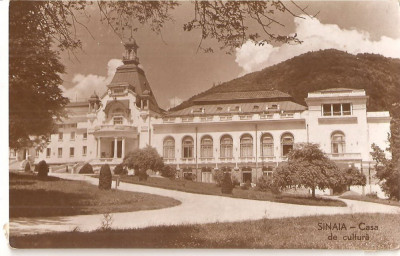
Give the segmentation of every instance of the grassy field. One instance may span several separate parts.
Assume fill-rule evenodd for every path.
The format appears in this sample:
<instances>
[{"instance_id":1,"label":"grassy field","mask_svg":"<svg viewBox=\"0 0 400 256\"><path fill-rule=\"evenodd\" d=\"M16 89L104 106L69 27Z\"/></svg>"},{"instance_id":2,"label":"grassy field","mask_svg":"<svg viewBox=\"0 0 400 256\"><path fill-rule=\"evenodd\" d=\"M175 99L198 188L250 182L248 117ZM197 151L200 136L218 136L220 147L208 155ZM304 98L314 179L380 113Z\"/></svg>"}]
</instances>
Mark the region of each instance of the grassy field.
<instances>
[{"instance_id":1,"label":"grassy field","mask_svg":"<svg viewBox=\"0 0 400 256\"><path fill-rule=\"evenodd\" d=\"M357 195L348 195L344 196L340 196L340 198L347 199L362 201L377 203L382 204L394 206L400 207L400 202L398 201L393 200L376 198L372 198L367 196Z\"/></svg>"},{"instance_id":2,"label":"grassy field","mask_svg":"<svg viewBox=\"0 0 400 256\"><path fill-rule=\"evenodd\" d=\"M84 232L73 232L18 236L10 236L10 245L15 248L140 248L298 248L331 249L355 249L368 250L395 249L400 247L400 215L378 214L355 214L353 215L318 216L279 219L237 222L231 223L221 223L197 225L169 226L164 226L139 229ZM319 230L320 223L342 223L346 226L346 230ZM377 226L378 230L367 231L358 229L361 222L368 225ZM354 233L359 238L364 237L364 240L343 240L345 239L354 238ZM331 234L336 236L338 240L328 240ZM350 228L352 225L355 229Z\"/></svg>"},{"instance_id":3,"label":"grassy field","mask_svg":"<svg viewBox=\"0 0 400 256\"><path fill-rule=\"evenodd\" d=\"M34 174L16 173L10 173L9 189L10 197L10 218L19 217L36 217L59 216L65 216L85 214L93 214L115 212L135 211L153 209L157 209L179 205L180 202L171 198L154 195L116 190L100 190L95 186L82 181L75 181L65 180L54 177L49 177L45 180L39 180Z\"/></svg>"},{"instance_id":4,"label":"grassy field","mask_svg":"<svg viewBox=\"0 0 400 256\"><path fill-rule=\"evenodd\" d=\"M256 200L270 201L284 203L307 205L326 206L335 206L346 207L345 203L339 200L320 198L314 198L314 199L307 195L296 195L285 193L279 195L275 195L270 192L264 192L253 189L244 190L238 187L235 187L232 195L222 194L221 192L221 188L216 186L216 184L198 182L194 182L189 180L182 180L180 179L174 180L158 177L149 177L147 181L139 181L138 177L134 176L121 176L120 179L123 182L156 187L187 192L201 194L215 195ZM98 177L98 175L93 175L93 177Z\"/></svg>"}]
</instances>

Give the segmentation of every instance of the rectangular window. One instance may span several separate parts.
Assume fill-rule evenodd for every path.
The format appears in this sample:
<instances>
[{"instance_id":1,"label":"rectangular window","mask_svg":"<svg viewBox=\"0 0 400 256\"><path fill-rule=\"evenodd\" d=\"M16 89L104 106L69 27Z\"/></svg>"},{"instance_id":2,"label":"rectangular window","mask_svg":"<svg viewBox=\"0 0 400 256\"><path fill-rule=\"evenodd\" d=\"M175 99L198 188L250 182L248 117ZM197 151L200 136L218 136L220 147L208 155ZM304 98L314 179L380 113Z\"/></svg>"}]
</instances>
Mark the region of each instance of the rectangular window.
<instances>
[{"instance_id":1,"label":"rectangular window","mask_svg":"<svg viewBox=\"0 0 400 256\"><path fill-rule=\"evenodd\" d=\"M339 103L335 104L323 104L322 107L323 116L340 116L351 115L351 104L349 103L344 103L340 104Z\"/></svg>"},{"instance_id":2,"label":"rectangular window","mask_svg":"<svg viewBox=\"0 0 400 256\"><path fill-rule=\"evenodd\" d=\"M273 143L264 143L262 146L262 156L268 156L266 157L274 156L273 147Z\"/></svg>"},{"instance_id":3,"label":"rectangular window","mask_svg":"<svg viewBox=\"0 0 400 256\"><path fill-rule=\"evenodd\" d=\"M58 157L61 158L62 156L62 148L58 148Z\"/></svg>"},{"instance_id":4,"label":"rectangular window","mask_svg":"<svg viewBox=\"0 0 400 256\"><path fill-rule=\"evenodd\" d=\"M183 158L193 158L193 147L191 146L184 146L183 151Z\"/></svg>"},{"instance_id":5,"label":"rectangular window","mask_svg":"<svg viewBox=\"0 0 400 256\"><path fill-rule=\"evenodd\" d=\"M345 103L347 104L342 104L343 115L351 115L351 104L349 103Z\"/></svg>"},{"instance_id":6,"label":"rectangular window","mask_svg":"<svg viewBox=\"0 0 400 256\"><path fill-rule=\"evenodd\" d=\"M61 131L58 135L58 140L63 140L63 134Z\"/></svg>"},{"instance_id":7,"label":"rectangular window","mask_svg":"<svg viewBox=\"0 0 400 256\"><path fill-rule=\"evenodd\" d=\"M70 140L75 140L75 132L71 132L70 136Z\"/></svg>"},{"instance_id":8,"label":"rectangular window","mask_svg":"<svg viewBox=\"0 0 400 256\"><path fill-rule=\"evenodd\" d=\"M47 148L46 151L46 156L48 159L51 155L51 148Z\"/></svg>"},{"instance_id":9,"label":"rectangular window","mask_svg":"<svg viewBox=\"0 0 400 256\"><path fill-rule=\"evenodd\" d=\"M323 104L323 116L329 116L333 115L331 113L331 104Z\"/></svg>"},{"instance_id":10,"label":"rectangular window","mask_svg":"<svg viewBox=\"0 0 400 256\"><path fill-rule=\"evenodd\" d=\"M87 132L83 133L83 139L86 140L87 138Z\"/></svg>"},{"instance_id":11,"label":"rectangular window","mask_svg":"<svg viewBox=\"0 0 400 256\"><path fill-rule=\"evenodd\" d=\"M74 157L74 147L70 147L70 157Z\"/></svg>"},{"instance_id":12,"label":"rectangular window","mask_svg":"<svg viewBox=\"0 0 400 256\"><path fill-rule=\"evenodd\" d=\"M201 145L201 157L206 158L212 158L213 156L213 150L212 145Z\"/></svg>"},{"instance_id":13,"label":"rectangular window","mask_svg":"<svg viewBox=\"0 0 400 256\"><path fill-rule=\"evenodd\" d=\"M114 117L113 121L114 125L123 124L123 118L121 117Z\"/></svg>"},{"instance_id":14,"label":"rectangular window","mask_svg":"<svg viewBox=\"0 0 400 256\"><path fill-rule=\"evenodd\" d=\"M39 157L39 153L40 151L39 150L35 150L35 157L38 158Z\"/></svg>"},{"instance_id":15,"label":"rectangular window","mask_svg":"<svg viewBox=\"0 0 400 256\"><path fill-rule=\"evenodd\" d=\"M87 152L87 146L83 146L82 153L83 156L86 156Z\"/></svg>"},{"instance_id":16,"label":"rectangular window","mask_svg":"<svg viewBox=\"0 0 400 256\"><path fill-rule=\"evenodd\" d=\"M332 104L333 114L335 116L340 116L341 114L341 104Z\"/></svg>"}]
</instances>

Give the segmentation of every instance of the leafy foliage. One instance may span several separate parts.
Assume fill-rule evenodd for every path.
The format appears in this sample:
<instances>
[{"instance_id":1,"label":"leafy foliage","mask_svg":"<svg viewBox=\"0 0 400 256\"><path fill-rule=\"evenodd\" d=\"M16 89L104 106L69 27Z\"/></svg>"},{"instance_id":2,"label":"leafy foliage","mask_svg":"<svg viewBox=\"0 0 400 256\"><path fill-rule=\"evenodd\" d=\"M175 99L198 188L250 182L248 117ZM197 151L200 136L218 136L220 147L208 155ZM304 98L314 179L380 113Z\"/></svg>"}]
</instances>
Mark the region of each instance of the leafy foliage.
<instances>
[{"instance_id":1,"label":"leafy foliage","mask_svg":"<svg viewBox=\"0 0 400 256\"><path fill-rule=\"evenodd\" d=\"M277 194L280 192L279 189L274 181L274 179L272 176L262 175L258 180L256 186L257 190L265 192L271 191L272 193Z\"/></svg>"},{"instance_id":2,"label":"leafy foliage","mask_svg":"<svg viewBox=\"0 0 400 256\"><path fill-rule=\"evenodd\" d=\"M170 178L175 178L176 174L176 169L171 167L172 166L166 165L161 169L161 174L163 177Z\"/></svg>"},{"instance_id":3,"label":"leafy foliage","mask_svg":"<svg viewBox=\"0 0 400 256\"><path fill-rule=\"evenodd\" d=\"M49 168L47 164L43 159L42 161L40 161L37 165L35 169L37 169L37 173L38 177L43 178L47 177L48 176Z\"/></svg>"},{"instance_id":4,"label":"leafy foliage","mask_svg":"<svg viewBox=\"0 0 400 256\"><path fill-rule=\"evenodd\" d=\"M231 179L231 174L229 172L225 172L223 176L223 178L221 184L221 193L226 194L232 194L232 193L234 186Z\"/></svg>"},{"instance_id":5,"label":"leafy foliage","mask_svg":"<svg viewBox=\"0 0 400 256\"><path fill-rule=\"evenodd\" d=\"M47 20L42 19L42 10L48 3L43 1L38 2L24 1L10 1L10 33L9 37L10 47L9 52L10 56L9 61L9 129L10 147L15 149L20 148L25 146L42 145L48 141L48 134L54 131L55 127L53 118L60 119L63 115L63 108L68 103L68 99L62 96L62 90L58 87L62 82L60 76L64 71L64 67L59 60L58 53L51 49L52 41L52 33L50 28L42 26Z\"/></svg>"},{"instance_id":6,"label":"leafy foliage","mask_svg":"<svg viewBox=\"0 0 400 256\"><path fill-rule=\"evenodd\" d=\"M387 159L383 150L379 148L380 147L372 143L372 150L371 154L373 159L376 163L375 166L376 172L376 176L381 182L381 187L384 192L391 198L397 198L397 200L400 200L400 162L399 164L400 159L397 154L397 160L394 156L392 159Z\"/></svg>"},{"instance_id":7,"label":"leafy foliage","mask_svg":"<svg viewBox=\"0 0 400 256\"><path fill-rule=\"evenodd\" d=\"M26 172L30 172L31 171L31 167L29 161L26 161L24 168L25 173Z\"/></svg>"},{"instance_id":8,"label":"leafy foliage","mask_svg":"<svg viewBox=\"0 0 400 256\"><path fill-rule=\"evenodd\" d=\"M135 170L135 176L139 177L139 181L147 181L147 180L149 176L146 170Z\"/></svg>"},{"instance_id":9,"label":"leafy foliage","mask_svg":"<svg viewBox=\"0 0 400 256\"><path fill-rule=\"evenodd\" d=\"M106 190L110 190L112 185L112 174L110 168L108 164L102 165L99 176L99 189Z\"/></svg>"},{"instance_id":10,"label":"leafy foliage","mask_svg":"<svg viewBox=\"0 0 400 256\"><path fill-rule=\"evenodd\" d=\"M221 169L217 169L215 170L214 170L213 174L213 178L216 183L217 186L221 186L222 181L224 177L224 171Z\"/></svg>"},{"instance_id":11,"label":"leafy foliage","mask_svg":"<svg viewBox=\"0 0 400 256\"><path fill-rule=\"evenodd\" d=\"M277 16L286 13L292 16L297 16L285 5L288 4L281 1L194 1L195 13L195 17L184 25L184 31L191 31L197 29L201 31L201 40L198 47L206 52L213 52L212 47L202 48L202 41L209 38L217 40L221 45L220 49L227 49L228 53L233 51L249 39L255 41L259 41L259 44L269 43L270 41L285 43L300 43L301 41L294 36L276 34L272 32L272 25L285 26L278 20ZM249 24L257 24L264 33L263 39L259 33L249 30ZM305 10L296 5L294 7L298 12L299 8L303 14Z\"/></svg>"},{"instance_id":12,"label":"leafy foliage","mask_svg":"<svg viewBox=\"0 0 400 256\"><path fill-rule=\"evenodd\" d=\"M120 164L116 165L113 171L114 174L117 175L127 175L128 173L129 172L125 169L123 164Z\"/></svg>"},{"instance_id":13,"label":"leafy foliage","mask_svg":"<svg viewBox=\"0 0 400 256\"><path fill-rule=\"evenodd\" d=\"M320 150L318 145L310 143L306 143L302 144L296 144L294 149L288 154L288 164L278 167L274 177L276 177L276 185L282 188L285 188L289 186L295 186L299 187L302 186L312 190L312 196L315 197L315 189L318 188L322 190L335 187L345 182L343 177L339 169L333 161L332 161Z\"/></svg>"},{"instance_id":14,"label":"leafy foliage","mask_svg":"<svg viewBox=\"0 0 400 256\"><path fill-rule=\"evenodd\" d=\"M79 170L79 174L92 174L94 173L92 165L91 165L88 163L86 163L86 164L82 166L83 167Z\"/></svg>"},{"instance_id":15,"label":"leafy foliage","mask_svg":"<svg viewBox=\"0 0 400 256\"><path fill-rule=\"evenodd\" d=\"M344 183L348 186L365 186L366 184L366 177L359 169L354 167L352 167L345 169L341 169L342 174L344 178Z\"/></svg>"},{"instance_id":16,"label":"leafy foliage","mask_svg":"<svg viewBox=\"0 0 400 256\"><path fill-rule=\"evenodd\" d=\"M137 171L141 172L149 170L156 171L161 171L161 170L164 165L162 157L159 155L156 149L150 146L144 147L146 148L136 150L127 154L124 159L123 162L124 165L131 169L134 168L136 174L136 170Z\"/></svg>"}]
</instances>

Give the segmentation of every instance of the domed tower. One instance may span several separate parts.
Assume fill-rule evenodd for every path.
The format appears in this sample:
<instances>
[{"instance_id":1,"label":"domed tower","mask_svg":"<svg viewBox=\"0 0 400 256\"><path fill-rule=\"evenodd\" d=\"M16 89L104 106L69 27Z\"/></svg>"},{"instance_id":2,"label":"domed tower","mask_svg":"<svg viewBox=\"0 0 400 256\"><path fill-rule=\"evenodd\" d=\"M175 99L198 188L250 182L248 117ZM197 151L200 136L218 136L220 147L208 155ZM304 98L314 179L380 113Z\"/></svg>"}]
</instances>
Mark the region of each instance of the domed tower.
<instances>
[{"instance_id":1,"label":"domed tower","mask_svg":"<svg viewBox=\"0 0 400 256\"><path fill-rule=\"evenodd\" d=\"M95 90L89 99L89 112L95 112L100 106L100 101L99 97L96 93Z\"/></svg>"}]
</instances>

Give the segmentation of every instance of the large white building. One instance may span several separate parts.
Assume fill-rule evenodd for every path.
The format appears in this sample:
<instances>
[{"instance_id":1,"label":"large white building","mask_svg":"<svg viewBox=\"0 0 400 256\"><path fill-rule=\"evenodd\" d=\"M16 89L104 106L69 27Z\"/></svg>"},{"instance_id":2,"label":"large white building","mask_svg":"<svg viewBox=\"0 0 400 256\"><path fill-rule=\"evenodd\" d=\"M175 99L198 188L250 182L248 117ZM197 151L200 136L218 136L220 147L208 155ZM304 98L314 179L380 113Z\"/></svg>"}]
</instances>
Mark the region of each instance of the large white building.
<instances>
[{"instance_id":1,"label":"large white building","mask_svg":"<svg viewBox=\"0 0 400 256\"><path fill-rule=\"evenodd\" d=\"M294 143L305 142L318 143L323 151L327 153L331 159L347 165L354 164L368 174L372 161L370 154L372 142L385 149L388 145L387 135L390 131L390 117L388 112L367 112L368 97L364 90L339 88L310 92L305 100L307 107L296 103L289 94L275 90L215 93L196 98L190 107L174 111L163 111L158 105L143 70L138 66L137 45L133 39L125 44L124 64L119 67L105 94L98 96L94 93L88 101L70 103L67 107L69 118L60 123L57 134L52 134L48 147L41 152L30 149L10 153L11 163L17 164L26 159L33 163L44 159L54 169L69 167L69 170L76 170L86 162L96 167L106 163L113 165L120 163L127 152L150 145L156 148L166 163L178 169L182 175L195 174L197 181L212 182L211 170L215 168L230 167L235 173L240 181L254 181L265 172L269 173L284 160Z\"/></svg>"}]
</instances>

